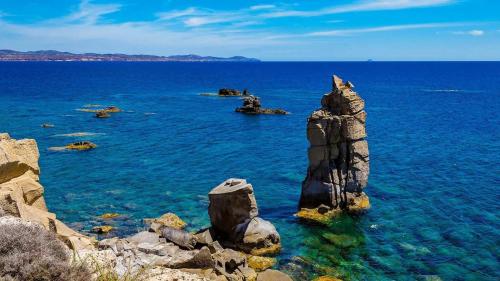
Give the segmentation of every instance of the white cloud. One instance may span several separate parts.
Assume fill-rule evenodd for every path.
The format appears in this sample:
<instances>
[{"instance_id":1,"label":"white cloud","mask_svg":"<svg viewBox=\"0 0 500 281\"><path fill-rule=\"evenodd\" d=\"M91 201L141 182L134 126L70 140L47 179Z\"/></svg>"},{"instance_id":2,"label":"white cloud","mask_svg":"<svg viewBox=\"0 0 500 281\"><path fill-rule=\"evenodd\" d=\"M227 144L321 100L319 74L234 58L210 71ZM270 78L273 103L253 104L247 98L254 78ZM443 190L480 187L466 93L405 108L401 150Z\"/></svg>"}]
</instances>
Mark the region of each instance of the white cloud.
<instances>
[{"instance_id":1,"label":"white cloud","mask_svg":"<svg viewBox=\"0 0 500 281\"><path fill-rule=\"evenodd\" d=\"M276 7L275 5L255 5L248 8L251 10L263 10L272 9Z\"/></svg>"},{"instance_id":2,"label":"white cloud","mask_svg":"<svg viewBox=\"0 0 500 281\"><path fill-rule=\"evenodd\" d=\"M326 8L314 11L288 10L273 12L262 15L263 17L268 18L291 17L310 17L344 13L353 12L385 10L397 10L415 8L419 8L437 6L446 5L455 2L455 0L366 0L353 4Z\"/></svg>"},{"instance_id":3,"label":"white cloud","mask_svg":"<svg viewBox=\"0 0 500 281\"><path fill-rule=\"evenodd\" d=\"M482 36L486 33L482 30L471 30L469 31L463 31L453 32L453 34L462 35L467 35L479 37L477 36Z\"/></svg>"}]
</instances>

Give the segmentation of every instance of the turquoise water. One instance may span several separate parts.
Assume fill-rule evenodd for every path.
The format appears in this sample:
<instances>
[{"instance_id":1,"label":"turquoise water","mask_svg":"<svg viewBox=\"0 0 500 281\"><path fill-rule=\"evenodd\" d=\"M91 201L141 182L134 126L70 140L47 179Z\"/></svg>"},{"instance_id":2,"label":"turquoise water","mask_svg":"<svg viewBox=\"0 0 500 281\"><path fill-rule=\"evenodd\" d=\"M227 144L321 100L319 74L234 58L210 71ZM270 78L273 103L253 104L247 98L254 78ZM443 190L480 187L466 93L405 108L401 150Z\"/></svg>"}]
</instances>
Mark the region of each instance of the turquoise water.
<instances>
[{"instance_id":1,"label":"turquoise water","mask_svg":"<svg viewBox=\"0 0 500 281\"><path fill-rule=\"evenodd\" d=\"M42 182L45 188L48 207L61 219L80 231L89 231L93 226L103 224L96 216L109 211L125 215L111 222L117 228L113 235L128 235L142 228L142 218L158 216L166 212L175 212L189 223L191 231L209 225L207 191L229 177L246 178L254 187L261 216L275 223L283 241L283 249L277 267L294 275L299 281L327 274L349 280L431 280L438 277L444 280L498 280L500 276L499 140L500 63L180 63L62 63L0 63L0 131L6 131L16 138L36 138L41 154ZM339 218L328 227L302 224L292 216L297 207L301 184L307 168L306 118L319 104L321 96L330 89L330 76L334 73L352 81L367 104L371 173L367 190L373 208L364 216ZM287 116L244 116L233 111L242 101L236 98L219 98L198 95L224 87L246 88L262 98L263 106L283 108L293 113ZM107 119L93 119L93 114L76 111L86 104L116 105L126 110ZM53 152L48 147L61 146L77 140L89 140L99 145L95 150L84 152ZM81 137L56 136L76 132L90 132L96 135ZM53 123L55 128L43 129L41 123Z\"/></svg>"}]
</instances>

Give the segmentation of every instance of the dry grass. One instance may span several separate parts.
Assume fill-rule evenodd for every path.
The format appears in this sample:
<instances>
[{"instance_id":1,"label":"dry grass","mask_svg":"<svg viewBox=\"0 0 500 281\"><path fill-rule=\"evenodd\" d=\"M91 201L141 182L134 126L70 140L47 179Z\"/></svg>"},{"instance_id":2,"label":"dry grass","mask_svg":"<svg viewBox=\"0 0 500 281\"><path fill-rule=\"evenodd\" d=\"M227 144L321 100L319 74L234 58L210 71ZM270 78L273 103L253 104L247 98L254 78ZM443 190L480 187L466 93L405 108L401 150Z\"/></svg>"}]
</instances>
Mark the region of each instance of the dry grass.
<instances>
[{"instance_id":1,"label":"dry grass","mask_svg":"<svg viewBox=\"0 0 500 281\"><path fill-rule=\"evenodd\" d=\"M36 225L23 224L18 223L16 224L7 224L0 226L0 280L5 281L87 281L92 279L90 271L82 264L77 264L70 262L71 258L64 244L58 240L53 234Z\"/></svg>"}]
</instances>

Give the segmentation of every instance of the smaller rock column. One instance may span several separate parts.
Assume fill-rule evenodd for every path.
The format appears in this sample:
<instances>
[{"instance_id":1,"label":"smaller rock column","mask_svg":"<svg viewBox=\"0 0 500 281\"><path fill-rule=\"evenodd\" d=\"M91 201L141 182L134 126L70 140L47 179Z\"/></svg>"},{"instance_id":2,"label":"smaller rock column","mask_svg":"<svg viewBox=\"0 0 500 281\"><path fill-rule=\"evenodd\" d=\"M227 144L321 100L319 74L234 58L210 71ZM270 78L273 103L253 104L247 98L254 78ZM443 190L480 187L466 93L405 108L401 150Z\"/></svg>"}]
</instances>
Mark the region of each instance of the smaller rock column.
<instances>
[{"instance_id":1,"label":"smaller rock column","mask_svg":"<svg viewBox=\"0 0 500 281\"><path fill-rule=\"evenodd\" d=\"M209 193L209 214L213 230L223 243L230 243L232 247L254 255L274 254L280 251L280 237L274 226L269 222L258 217L258 209L252 185L247 183L245 179L236 179L232 178L225 181L213 189Z\"/></svg>"}]
</instances>

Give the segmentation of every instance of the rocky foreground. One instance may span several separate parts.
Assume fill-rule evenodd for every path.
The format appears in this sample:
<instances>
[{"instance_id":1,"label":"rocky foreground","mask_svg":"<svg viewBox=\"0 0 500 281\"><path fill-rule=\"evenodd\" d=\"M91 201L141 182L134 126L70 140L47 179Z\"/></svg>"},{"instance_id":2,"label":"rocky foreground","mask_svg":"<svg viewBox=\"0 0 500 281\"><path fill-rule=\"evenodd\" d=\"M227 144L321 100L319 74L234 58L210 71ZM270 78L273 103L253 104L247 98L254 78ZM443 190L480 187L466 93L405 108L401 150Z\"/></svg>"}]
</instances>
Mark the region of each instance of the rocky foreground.
<instances>
[{"instance_id":1,"label":"rocky foreground","mask_svg":"<svg viewBox=\"0 0 500 281\"><path fill-rule=\"evenodd\" d=\"M212 226L191 234L183 229L186 223L171 213L156 219L147 220L150 229L125 238L111 238L98 241L93 237L76 232L57 219L55 214L48 211L43 196L44 190L39 181L40 169L38 164L39 154L36 142L30 139L18 140L13 139L3 132L0 136L0 212L0 226L5 228L20 224L28 225L35 224L52 233L59 240L63 242L68 252L76 262L88 263L91 270L98 268L108 268L120 276L142 275L141 280L261 280L292 280L288 276L278 271L267 269L274 265L275 259L268 256L277 254L281 249L280 236L271 222L260 219L252 185L241 179L229 179L213 189L209 194L210 203L209 214ZM99 278L98 272L94 272L94 277Z\"/></svg>"}]
</instances>

